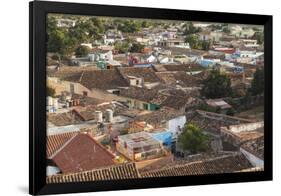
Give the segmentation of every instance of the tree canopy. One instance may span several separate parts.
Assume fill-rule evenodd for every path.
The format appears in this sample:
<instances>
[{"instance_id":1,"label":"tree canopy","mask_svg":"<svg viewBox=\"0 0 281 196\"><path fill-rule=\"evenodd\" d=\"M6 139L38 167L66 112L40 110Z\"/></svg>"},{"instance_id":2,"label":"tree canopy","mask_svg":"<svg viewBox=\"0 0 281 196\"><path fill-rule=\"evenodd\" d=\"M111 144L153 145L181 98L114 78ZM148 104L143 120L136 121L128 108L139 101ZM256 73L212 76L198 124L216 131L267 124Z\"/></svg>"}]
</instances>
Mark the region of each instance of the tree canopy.
<instances>
[{"instance_id":1,"label":"tree canopy","mask_svg":"<svg viewBox=\"0 0 281 196\"><path fill-rule=\"evenodd\" d=\"M206 97L207 98L212 98L210 99L225 97L232 96L231 82L229 77L224 74L222 74L217 70L212 70L208 78L203 81L203 87L201 90L201 95Z\"/></svg>"},{"instance_id":2,"label":"tree canopy","mask_svg":"<svg viewBox=\"0 0 281 196\"><path fill-rule=\"evenodd\" d=\"M255 33L252 38L257 40L258 45L259 44L263 44L264 42L264 32L255 32Z\"/></svg>"},{"instance_id":3,"label":"tree canopy","mask_svg":"<svg viewBox=\"0 0 281 196\"><path fill-rule=\"evenodd\" d=\"M193 34L190 34L186 36L185 41L185 42L189 43L190 47L194 49L208 50L210 49L210 45L211 45L210 41L204 40L199 40L197 35Z\"/></svg>"},{"instance_id":4,"label":"tree canopy","mask_svg":"<svg viewBox=\"0 0 281 196\"><path fill-rule=\"evenodd\" d=\"M142 52L143 48L144 50L144 45L143 45L139 43L133 43L129 50L130 52L134 53L138 53Z\"/></svg>"},{"instance_id":5,"label":"tree canopy","mask_svg":"<svg viewBox=\"0 0 281 196\"><path fill-rule=\"evenodd\" d=\"M121 41L117 41L114 43L114 47L116 51L117 49L119 53L127 53L129 50L130 46L129 42L124 42L126 41L120 42Z\"/></svg>"},{"instance_id":6,"label":"tree canopy","mask_svg":"<svg viewBox=\"0 0 281 196\"><path fill-rule=\"evenodd\" d=\"M264 93L264 69L262 68L258 68L255 73L254 76L253 80L252 81L251 86L249 90L249 93L252 95L256 95Z\"/></svg>"},{"instance_id":7,"label":"tree canopy","mask_svg":"<svg viewBox=\"0 0 281 196\"><path fill-rule=\"evenodd\" d=\"M203 133L202 129L201 129L196 125L192 123L189 123L185 125L183 129L183 133L179 136L179 142L183 150L187 150L189 151L193 154L204 151L206 151L208 147L209 136Z\"/></svg>"},{"instance_id":8,"label":"tree canopy","mask_svg":"<svg viewBox=\"0 0 281 196\"><path fill-rule=\"evenodd\" d=\"M184 33L187 34L194 34L200 32L202 29L199 27L195 27L192 22L188 22L184 25L185 29Z\"/></svg>"},{"instance_id":9,"label":"tree canopy","mask_svg":"<svg viewBox=\"0 0 281 196\"><path fill-rule=\"evenodd\" d=\"M47 45L48 52L58 53L59 55L64 56L71 55L80 45L82 43L101 39L101 34L104 33L104 25L102 21L96 17L92 17L87 20L79 19L76 22L74 26L66 27L58 27L55 17L47 17L47 36L48 40Z\"/></svg>"},{"instance_id":10,"label":"tree canopy","mask_svg":"<svg viewBox=\"0 0 281 196\"><path fill-rule=\"evenodd\" d=\"M141 25L142 27L142 22L135 20L136 21L132 20L125 20L125 22L120 23L119 22L117 26L118 30L119 30L126 33L132 33L140 31Z\"/></svg>"},{"instance_id":11,"label":"tree canopy","mask_svg":"<svg viewBox=\"0 0 281 196\"><path fill-rule=\"evenodd\" d=\"M83 46L78 46L75 51L75 55L81 57L88 55L90 51L89 47L85 46L81 45Z\"/></svg>"}]
</instances>

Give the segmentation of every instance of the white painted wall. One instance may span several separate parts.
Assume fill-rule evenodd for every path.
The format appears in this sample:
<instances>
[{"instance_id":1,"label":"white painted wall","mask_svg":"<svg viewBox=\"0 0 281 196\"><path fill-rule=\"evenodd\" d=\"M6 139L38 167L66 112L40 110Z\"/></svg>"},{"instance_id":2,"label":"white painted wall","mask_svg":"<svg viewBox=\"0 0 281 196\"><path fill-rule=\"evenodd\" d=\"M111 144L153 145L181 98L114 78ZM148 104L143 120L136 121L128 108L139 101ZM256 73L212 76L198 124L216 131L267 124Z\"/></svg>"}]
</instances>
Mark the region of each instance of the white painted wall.
<instances>
[{"instance_id":1,"label":"white painted wall","mask_svg":"<svg viewBox=\"0 0 281 196\"><path fill-rule=\"evenodd\" d=\"M178 127L183 128L183 127L186 122L186 117L184 116L179 116L179 117L172 119L167 122L168 124L168 130L172 132L173 133L173 137L177 136L176 135L177 130L178 132Z\"/></svg>"}]
</instances>

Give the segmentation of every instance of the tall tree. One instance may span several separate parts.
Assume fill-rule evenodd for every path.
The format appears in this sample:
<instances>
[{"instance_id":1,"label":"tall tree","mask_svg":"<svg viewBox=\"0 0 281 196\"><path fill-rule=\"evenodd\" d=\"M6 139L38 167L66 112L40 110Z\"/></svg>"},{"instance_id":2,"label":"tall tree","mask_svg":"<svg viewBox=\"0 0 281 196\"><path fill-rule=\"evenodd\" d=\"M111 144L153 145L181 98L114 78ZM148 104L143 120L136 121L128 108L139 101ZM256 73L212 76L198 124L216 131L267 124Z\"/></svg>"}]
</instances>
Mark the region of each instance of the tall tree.
<instances>
[{"instance_id":1,"label":"tall tree","mask_svg":"<svg viewBox=\"0 0 281 196\"><path fill-rule=\"evenodd\" d=\"M251 86L249 90L249 93L252 95L256 95L264 93L264 69L262 68L260 69L258 68L255 73L254 76L253 80L252 81Z\"/></svg>"},{"instance_id":2,"label":"tall tree","mask_svg":"<svg viewBox=\"0 0 281 196\"><path fill-rule=\"evenodd\" d=\"M190 47L193 48L198 48L198 43L199 41L197 36L193 34L190 34L189 36L188 34L185 40L185 42L189 43Z\"/></svg>"},{"instance_id":3,"label":"tall tree","mask_svg":"<svg viewBox=\"0 0 281 196\"><path fill-rule=\"evenodd\" d=\"M132 45L129 50L130 52L134 53L138 53L142 52L143 48L144 50L144 45L143 45L139 43L132 43Z\"/></svg>"},{"instance_id":4,"label":"tall tree","mask_svg":"<svg viewBox=\"0 0 281 196\"><path fill-rule=\"evenodd\" d=\"M83 46L78 46L75 50L75 55L81 57L88 55L90 51L89 47L85 46L81 45Z\"/></svg>"},{"instance_id":5,"label":"tall tree","mask_svg":"<svg viewBox=\"0 0 281 196\"><path fill-rule=\"evenodd\" d=\"M179 142L183 150L187 150L191 152L192 154L204 151L206 151L208 147L209 136L203 133L202 129L201 129L196 125L192 123L189 123L185 125L183 129L183 133L179 136Z\"/></svg>"},{"instance_id":6,"label":"tall tree","mask_svg":"<svg viewBox=\"0 0 281 196\"><path fill-rule=\"evenodd\" d=\"M185 29L184 33L187 34L193 34L197 33L201 31L201 28L196 28L193 24L192 22L189 22L185 24Z\"/></svg>"},{"instance_id":7,"label":"tall tree","mask_svg":"<svg viewBox=\"0 0 281 196\"><path fill-rule=\"evenodd\" d=\"M213 69L208 77L208 78L203 81L203 87L201 90L201 95L206 97L207 98L212 98L210 99L217 98L232 96L231 82L229 77L224 74L222 74L217 70Z\"/></svg>"}]
</instances>

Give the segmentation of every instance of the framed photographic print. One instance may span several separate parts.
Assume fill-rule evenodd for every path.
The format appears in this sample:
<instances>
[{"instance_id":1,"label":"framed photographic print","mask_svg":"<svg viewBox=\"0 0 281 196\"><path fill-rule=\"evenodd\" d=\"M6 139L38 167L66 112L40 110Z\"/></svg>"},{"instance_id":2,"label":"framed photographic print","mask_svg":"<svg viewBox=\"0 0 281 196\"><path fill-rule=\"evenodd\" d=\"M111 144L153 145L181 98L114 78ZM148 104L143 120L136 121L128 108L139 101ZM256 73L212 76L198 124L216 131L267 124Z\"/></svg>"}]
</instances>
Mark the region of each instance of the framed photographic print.
<instances>
[{"instance_id":1,"label":"framed photographic print","mask_svg":"<svg viewBox=\"0 0 281 196\"><path fill-rule=\"evenodd\" d=\"M30 194L50 194L180 186L272 180L272 16L262 15L210 12L101 5L32 1L30 5L30 180Z\"/></svg>"}]
</instances>

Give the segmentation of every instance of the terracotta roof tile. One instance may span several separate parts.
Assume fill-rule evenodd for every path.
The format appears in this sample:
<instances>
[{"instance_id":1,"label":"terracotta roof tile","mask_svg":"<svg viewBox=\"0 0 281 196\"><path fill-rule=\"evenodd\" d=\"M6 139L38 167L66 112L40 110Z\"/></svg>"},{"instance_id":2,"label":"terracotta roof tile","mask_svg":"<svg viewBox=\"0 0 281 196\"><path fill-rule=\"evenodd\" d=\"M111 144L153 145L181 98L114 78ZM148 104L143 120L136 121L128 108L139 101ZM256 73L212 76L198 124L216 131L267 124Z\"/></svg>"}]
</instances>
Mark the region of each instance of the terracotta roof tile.
<instances>
[{"instance_id":1,"label":"terracotta roof tile","mask_svg":"<svg viewBox=\"0 0 281 196\"><path fill-rule=\"evenodd\" d=\"M58 183L79 182L93 181L108 180L113 180L130 179L134 179L139 178L139 174L137 169L136 168L135 163L126 163L128 164L113 165L115 166L106 167L98 169L91 170L69 174L62 174L50 176L48 176L46 180L48 184L53 183Z\"/></svg>"},{"instance_id":2,"label":"terracotta roof tile","mask_svg":"<svg viewBox=\"0 0 281 196\"><path fill-rule=\"evenodd\" d=\"M160 80L157 76L152 68L133 67L125 67L123 68L118 68L118 69L120 73L124 78L128 79L128 75L129 76L139 77L144 79L144 82L149 82L153 83L156 82L160 82Z\"/></svg>"},{"instance_id":3,"label":"terracotta roof tile","mask_svg":"<svg viewBox=\"0 0 281 196\"><path fill-rule=\"evenodd\" d=\"M47 136L47 157L49 157L51 156L58 150L68 141L78 133L76 132L69 132L67 133L52 135Z\"/></svg>"},{"instance_id":4,"label":"terracotta roof tile","mask_svg":"<svg viewBox=\"0 0 281 196\"><path fill-rule=\"evenodd\" d=\"M50 157L63 173L68 173L79 172L93 169L95 168L107 166L115 164L113 160L114 156L90 136L88 134L80 133L73 137L64 144L63 147Z\"/></svg>"},{"instance_id":5,"label":"terracotta roof tile","mask_svg":"<svg viewBox=\"0 0 281 196\"><path fill-rule=\"evenodd\" d=\"M229 173L240 171L244 169L252 167L252 166L249 162L243 155L238 155L234 156L230 155L232 156L227 156L216 158L211 160L194 162L185 164L172 166L156 170L141 173L141 176L145 178L148 177L155 177L176 176L197 175L208 174Z\"/></svg>"},{"instance_id":6,"label":"terracotta roof tile","mask_svg":"<svg viewBox=\"0 0 281 196\"><path fill-rule=\"evenodd\" d=\"M118 69L112 69L110 70L103 70L89 71L85 71L81 77L80 82L83 85L89 89L93 89L93 88L105 90L109 89L113 89L119 87L124 87L128 86L128 83L117 70Z\"/></svg>"},{"instance_id":7,"label":"terracotta roof tile","mask_svg":"<svg viewBox=\"0 0 281 196\"><path fill-rule=\"evenodd\" d=\"M73 124L77 124L83 121L82 120L81 118L80 118L72 112L66 112L64 113L48 113L47 118L48 121L57 126L64 126Z\"/></svg>"},{"instance_id":8,"label":"terracotta roof tile","mask_svg":"<svg viewBox=\"0 0 281 196\"><path fill-rule=\"evenodd\" d=\"M140 121L138 122L144 121L150 124L161 124L162 122L163 121L170 120L177 117L184 115L183 113L177 110L170 108L164 107L159 110L154 111L147 114L137 116L134 120L135 122Z\"/></svg>"},{"instance_id":9,"label":"terracotta roof tile","mask_svg":"<svg viewBox=\"0 0 281 196\"><path fill-rule=\"evenodd\" d=\"M192 87L200 85L200 81L199 78L186 74L186 72L184 71L170 71L168 72L156 72L157 76L163 80L165 84L170 85L180 85L183 87Z\"/></svg>"}]
</instances>

